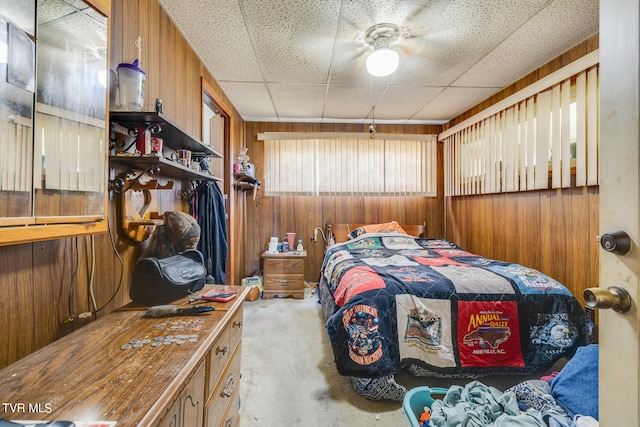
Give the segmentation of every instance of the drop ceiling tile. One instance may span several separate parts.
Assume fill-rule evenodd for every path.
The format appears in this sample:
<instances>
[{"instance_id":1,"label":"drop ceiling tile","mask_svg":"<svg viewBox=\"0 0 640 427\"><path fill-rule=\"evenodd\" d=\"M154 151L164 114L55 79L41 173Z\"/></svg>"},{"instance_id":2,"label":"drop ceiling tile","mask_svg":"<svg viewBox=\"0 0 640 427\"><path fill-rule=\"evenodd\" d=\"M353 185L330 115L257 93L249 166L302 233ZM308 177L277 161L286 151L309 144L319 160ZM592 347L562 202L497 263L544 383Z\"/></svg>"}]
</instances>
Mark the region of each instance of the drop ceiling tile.
<instances>
[{"instance_id":1,"label":"drop ceiling tile","mask_svg":"<svg viewBox=\"0 0 640 427\"><path fill-rule=\"evenodd\" d=\"M415 114L419 112L425 105L442 91L442 88L421 86L396 86L394 85L387 88L380 98L376 101L376 118L380 117L380 120L395 121L413 120Z\"/></svg>"},{"instance_id":2,"label":"drop ceiling tile","mask_svg":"<svg viewBox=\"0 0 640 427\"><path fill-rule=\"evenodd\" d=\"M268 87L275 105L276 110L279 117L290 117L298 119L310 119L322 117L325 94L325 85L287 84L269 83Z\"/></svg>"},{"instance_id":3,"label":"drop ceiling tile","mask_svg":"<svg viewBox=\"0 0 640 427\"><path fill-rule=\"evenodd\" d=\"M402 86L429 86L438 87L450 85L456 78L461 73L466 69L466 65L453 61L447 61L431 56L426 55L420 58L401 55L399 67L393 79L392 84Z\"/></svg>"},{"instance_id":4,"label":"drop ceiling tile","mask_svg":"<svg viewBox=\"0 0 640 427\"><path fill-rule=\"evenodd\" d=\"M256 82L262 81L262 77L245 24L243 14L237 1L219 0L212 1L206 0L159 0L171 18L217 80Z\"/></svg>"},{"instance_id":5,"label":"drop ceiling tile","mask_svg":"<svg viewBox=\"0 0 640 427\"><path fill-rule=\"evenodd\" d=\"M327 92L326 105L324 113L324 119L346 119L356 121L364 121L370 118L372 105L380 96L384 90L384 86L376 86L372 87L369 85L356 86L346 85L330 85Z\"/></svg>"},{"instance_id":6,"label":"drop ceiling tile","mask_svg":"<svg viewBox=\"0 0 640 427\"><path fill-rule=\"evenodd\" d=\"M264 77L267 82L288 82L325 84L327 80L340 9L340 0L327 0L320 2L313 0L245 0L243 3L247 24Z\"/></svg>"},{"instance_id":7,"label":"drop ceiling tile","mask_svg":"<svg viewBox=\"0 0 640 427\"><path fill-rule=\"evenodd\" d=\"M77 11L77 9L71 5L67 3L58 1L46 1L45 3L38 6L37 19L39 25L45 24L56 20L69 15Z\"/></svg>"},{"instance_id":8,"label":"drop ceiling tile","mask_svg":"<svg viewBox=\"0 0 640 427\"><path fill-rule=\"evenodd\" d=\"M244 120L261 121L269 121L278 119L269 95L266 88L263 84L259 83L229 82L220 82L220 86L229 99L233 100L233 105L240 114Z\"/></svg>"},{"instance_id":9,"label":"drop ceiling tile","mask_svg":"<svg viewBox=\"0 0 640 427\"><path fill-rule=\"evenodd\" d=\"M452 119L493 95L500 89L498 88L466 88L452 87L444 90L440 93L421 109L414 117L415 120L447 121Z\"/></svg>"},{"instance_id":10,"label":"drop ceiling tile","mask_svg":"<svg viewBox=\"0 0 640 427\"><path fill-rule=\"evenodd\" d=\"M70 4L74 7L79 10L85 10L89 8L90 6L87 5L84 1L85 0L63 0L67 3Z\"/></svg>"},{"instance_id":11,"label":"drop ceiling tile","mask_svg":"<svg viewBox=\"0 0 640 427\"><path fill-rule=\"evenodd\" d=\"M556 0L549 5L525 24L463 75L453 84L461 86L503 86L512 83L543 65L551 59L560 55L568 49L596 33L599 26L598 0ZM552 40L564 40L565 44L559 45Z\"/></svg>"}]
</instances>

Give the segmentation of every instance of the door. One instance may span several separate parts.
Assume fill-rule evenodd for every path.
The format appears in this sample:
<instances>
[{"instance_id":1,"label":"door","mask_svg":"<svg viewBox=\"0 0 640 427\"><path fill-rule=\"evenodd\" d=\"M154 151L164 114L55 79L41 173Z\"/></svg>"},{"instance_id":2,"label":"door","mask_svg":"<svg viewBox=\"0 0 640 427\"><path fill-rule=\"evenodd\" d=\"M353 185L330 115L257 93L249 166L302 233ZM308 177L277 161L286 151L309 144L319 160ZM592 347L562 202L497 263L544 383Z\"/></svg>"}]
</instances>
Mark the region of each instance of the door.
<instances>
[{"instance_id":1,"label":"door","mask_svg":"<svg viewBox=\"0 0 640 427\"><path fill-rule=\"evenodd\" d=\"M628 233L633 243L631 251L623 256L600 250L600 288L618 285L627 290L633 301L630 311L623 314L610 310L599 310L599 338L600 346L599 369L599 402L600 426L640 426L638 378L640 357L639 344L638 281L640 274L640 200L639 153L640 43L639 27L640 13L638 0L600 0L600 9L600 234L607 233L615 229L622 229Z\"/></svg>"}]
</instances>

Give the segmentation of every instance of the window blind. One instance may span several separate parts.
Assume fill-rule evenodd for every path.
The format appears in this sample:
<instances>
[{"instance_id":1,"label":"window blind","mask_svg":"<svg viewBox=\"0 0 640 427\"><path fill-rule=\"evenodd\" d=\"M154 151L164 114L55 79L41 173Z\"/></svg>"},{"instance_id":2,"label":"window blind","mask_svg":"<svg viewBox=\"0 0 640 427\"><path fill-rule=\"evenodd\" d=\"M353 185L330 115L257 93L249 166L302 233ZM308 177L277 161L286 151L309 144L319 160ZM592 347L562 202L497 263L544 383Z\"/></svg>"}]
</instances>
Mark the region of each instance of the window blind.
<instances>
[{"instance_id":1,"label":"window blind","mask_svg":"<svg viewBox=\"0 0 640 427\"><path fill-rule=\"evenodd\" d=\"M18 116L12 116L4 123L0 123L0 191L31 191L33 179L32 172L32 152L33 148L32 139L32 128L33 124L31 119Z\"/></svg>"},{"instance_id":2,"label":"window blind","mask_svg":"<svg viewBox=\"0 0 640 427\"><path fill-rule=\"evenodd\" d=\"M575 166L576 186L598 185L598 68L597 64L490 115L444 136L445 182L445 196L492 193L569 187L571 182L571 170Z\"/></svg>"},{"instance_id":3,"label":"window blind","mask_svg":"<svg viewBox=\"0 0 640 427\"><path fill-rule=\"evenodd\" d=\"M273 135L261 134L257 138L264 141L264 179L263 186L266 196L349 196L353 195L388 196L437 196L437 139L435 135L394 135L372 138L366 133L357 136L333 135L328 136L290 133Z\"/></svg>"},{"instance_id":4,"label":"window blind","mask_svg":"<svg viewBox=\"0 0 640 427\"><path fill-rule=\"evenodd\" d=\"M37 104L34 129L34 158L39 160L34 162L34 176L42 179L34 179L34 188L40 188L71 191L98 192L104 191L105 181L103 173L106 154L104 121L80 115L42 104Z\"/></svg>"}]
</instances>

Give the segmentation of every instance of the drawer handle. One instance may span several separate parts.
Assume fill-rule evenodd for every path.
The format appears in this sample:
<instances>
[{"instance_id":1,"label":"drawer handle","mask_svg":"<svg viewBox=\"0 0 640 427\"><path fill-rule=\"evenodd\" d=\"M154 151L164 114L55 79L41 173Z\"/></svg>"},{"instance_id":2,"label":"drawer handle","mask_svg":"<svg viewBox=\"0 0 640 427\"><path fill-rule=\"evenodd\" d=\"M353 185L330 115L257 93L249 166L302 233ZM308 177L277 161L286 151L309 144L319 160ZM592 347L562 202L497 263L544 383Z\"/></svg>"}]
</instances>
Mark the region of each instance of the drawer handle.
<instances>
[{"instance_id":1,"label":"drawer handle","mask_svg":"<svg viewBox=\"0 0 640 427\"><path fill-rule=\"evenodd\" d=\"M225 427L232 427L233 425L233 419L230 419L225 422Z\"/></svg>"},{"instance_id":2,"label":"drawer handle","mask_svg":"<svg viewBox=\"0 0 640 427\"><path fill-rule=\"evenodd\" d=\"M234 321L232 325L234 327L239 327L239 328L241 327L243 322L241 321Z\"/></svg>"},{"instance_id":3,"label":"drawer handle","mask_svg":"<svg viewBox=\"0 0 640 427\"><path fill-rule=\"evenodd\" d=\"M222 398L223 397L230 397L233 393L235 389L236 384L235 379L235 375L231 373L224 388L221 393Z\"/></svg>"},{"instance_id":4,"label":"drawer handle","mask_svg":"<svg viewBox=\"0 0 640 427\"><path fill-rule=\"evenodd\" d=\"M222 349L219 347L216 348L215 354L218 355L220 353L222 353L224 355L227 353L228 349L227 345L226 347L225 345Z\"/></svg>"}]
</instances>

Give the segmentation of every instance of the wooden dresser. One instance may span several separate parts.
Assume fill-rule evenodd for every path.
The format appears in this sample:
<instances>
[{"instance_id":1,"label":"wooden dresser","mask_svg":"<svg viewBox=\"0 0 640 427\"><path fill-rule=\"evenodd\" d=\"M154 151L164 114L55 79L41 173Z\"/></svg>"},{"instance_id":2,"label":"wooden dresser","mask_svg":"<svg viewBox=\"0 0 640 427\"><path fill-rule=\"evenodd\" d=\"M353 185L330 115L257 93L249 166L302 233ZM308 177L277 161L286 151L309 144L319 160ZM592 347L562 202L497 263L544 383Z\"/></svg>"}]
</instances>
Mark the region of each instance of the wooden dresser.
<instances>
[{"instance_id":1,"label":"wooden dresser","mask_svg":"<svg viewBox=\"0 0 640 427\"><path fill-rule=\"evenodd\" d=\"M293 297L299 299L304 299L304 263L306 256L306 251L291 251L272 254L266 252L262 254L263 262L263 299L269 299L275 296L284 297Z\"/></svg>"},{"instance_id":2,"label":"wooden dresser","mask_svg":"<svg viewBox=\"0 0 640 427\"><path fill-rule=\"evenodd\" d=\"M239 425L239 391L243 306L249 287L207 285L203 291L216 287L236 291L239 295L228 303L206 303L216 307L215 311L199 316L184 316L152 319L144 317L145 309L130 305L95 321L5 368L0 371L0 419L17 420L116 421L118 426L170 426L174 427L235 426ZM185 299L176 304L188 306Z\"/></svg>"}]
</instances>

